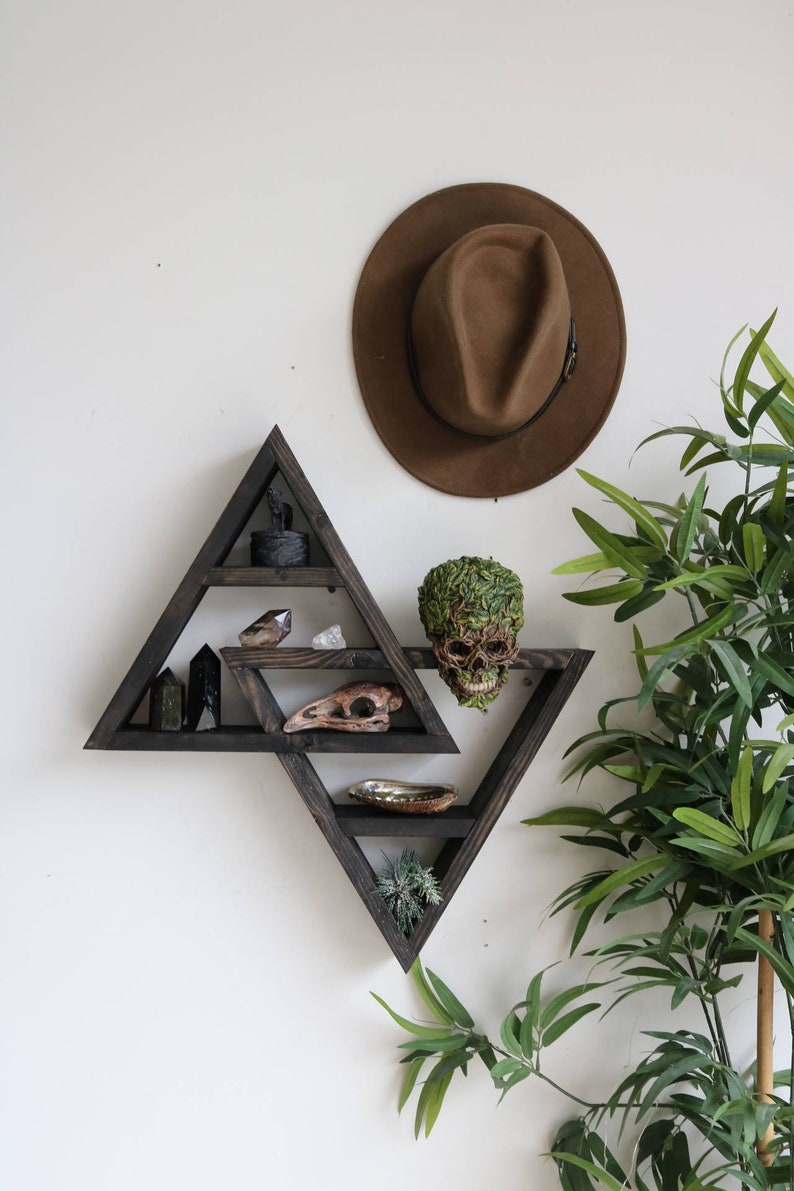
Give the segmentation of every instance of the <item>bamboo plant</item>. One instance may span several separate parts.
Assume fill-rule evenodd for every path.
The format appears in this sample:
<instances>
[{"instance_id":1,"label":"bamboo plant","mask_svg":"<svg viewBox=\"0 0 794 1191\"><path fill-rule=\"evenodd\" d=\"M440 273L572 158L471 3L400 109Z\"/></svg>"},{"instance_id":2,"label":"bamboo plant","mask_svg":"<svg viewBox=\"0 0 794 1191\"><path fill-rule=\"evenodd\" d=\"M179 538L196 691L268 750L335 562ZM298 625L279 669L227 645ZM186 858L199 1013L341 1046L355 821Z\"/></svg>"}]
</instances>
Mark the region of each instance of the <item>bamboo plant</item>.
<instances>
[{"instance_id":1,"label":"bamboo plant","mask_svg":"<svg viewBox=\"0 0 794 1191\"><path fill-rule=\"evenodd\" d=\"M501 1096L529 1077L550 1083L575 1106L575 1115L560 1128L550 1150L563 1190L697 1191L707 1188L794 1188L794 643L794 380L766 344L774 313L743 349L731 383L726 382L726 362L743 329L728 347L718 387L727 435L691 425L663 429L644 441L675 435L686 440L680 463L692 489L673 503L639 500L585 471L579 474L629 523L610 529L580 509L573 514L596 551L556 569L561 574L596 577L565 597L579 605L615 604L615 621L631 622L662 601L678 600L684 626L674 638L647 644L637 623L631 624L639 690L602 706L594 729L575 742L569 778L606 770L619 791L610 808L566 804L525 823L562 829L562 838L603 859L557 896L552 910L575 912L571 949L590 958L590 978L545 997L542 971L531 978L524 998L505 1015L498 1039L490 1040L439 977L415 964L414 975L432 1021L423 1025L387 1010L412 1037L402 1045L406 1070L399 1107L417 1090L415 1128L430 1134L452 1078L479 1056ZM645 1054L602 1103L592 1104L575 1089L564 1089L548 1074L546 1050L587 1015L609 1011L635 995L658 988L669 990L671 1010L691 1006L702 1024L693 1030L666 1019L646 1033ZM738 984L758 979L758 1060L748 1072L737 1067L734 1054L744 1043L726 1028L725 1002ZM779 1073L772 1070L772 991L776 976L785 1010L776 1035L791 1037L790 1063ZM717 466L733 468L738 482L723 508L709 504L708 477ZM610 923L611 937L593 946L596 924Z\"/></svg>"}]
</instances>

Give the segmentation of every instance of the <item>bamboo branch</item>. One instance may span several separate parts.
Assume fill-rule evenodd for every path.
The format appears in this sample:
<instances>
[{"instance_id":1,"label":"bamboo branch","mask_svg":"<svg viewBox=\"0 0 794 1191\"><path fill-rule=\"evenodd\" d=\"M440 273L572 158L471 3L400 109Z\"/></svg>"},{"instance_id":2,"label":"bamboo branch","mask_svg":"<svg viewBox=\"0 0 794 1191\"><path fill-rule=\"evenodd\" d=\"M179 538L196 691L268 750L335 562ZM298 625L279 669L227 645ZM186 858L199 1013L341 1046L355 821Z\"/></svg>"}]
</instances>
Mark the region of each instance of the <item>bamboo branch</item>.
<instances>
[{"instance_id":1,"label":"bamboo branch","mask_svg":"<svg viewBox=\"0 0 794 1191\"><path fill-rule=\"evenodd\" d=\"M773 1039L773 1014L774 974L768 960L759 954L758 963L756 1091L759 1102L771 1103L774 1084ZM761 908L759 912L758 937L774 946L774 930L772 912ZM758 1157L764 1166L771 1166L774 1155L769 1151L774 1131L771 1122L766 1132L757 1142Z\"/></svg>"}]
</instances>

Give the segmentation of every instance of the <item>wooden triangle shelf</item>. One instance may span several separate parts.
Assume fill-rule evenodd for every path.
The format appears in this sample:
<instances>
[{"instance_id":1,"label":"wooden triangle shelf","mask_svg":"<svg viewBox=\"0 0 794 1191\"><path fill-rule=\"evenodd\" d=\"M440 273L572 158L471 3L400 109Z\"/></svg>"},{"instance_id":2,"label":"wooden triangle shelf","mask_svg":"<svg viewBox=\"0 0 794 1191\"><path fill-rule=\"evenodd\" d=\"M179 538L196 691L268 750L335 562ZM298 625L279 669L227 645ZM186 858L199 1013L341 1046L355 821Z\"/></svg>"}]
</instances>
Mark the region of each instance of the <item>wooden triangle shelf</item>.
<instances>
[{"instance_id":1,"label":"wooden triangle shelf","mask_svg":"<svg viewBox=\"0 0 794 1191\"><path fill-rule=\"evenodd\" d=\"M436 668L432 649L401 647L342 543L277 426L259 452L84 746L89 749L264 752L275 753L400 964L407 970L421 951L589 662L591 651L572 649L522 649L511 669L540 672L526 705L468 805L456 805L437 815L401 815L366 806L337 805L306 755L311 752L382 754L458 753L458 749L415 671ZM345 589L375 642L375 647L320 651L303 648L221 648L220 653L258 721L258 726L224 725L214 731L156 732L130 721L209 587L225 587L321 587ZM367 735L327 732L283 734L284 715L262 672L275 669L384 671L395 677L419 723L419 728L392 728L388 733ZM357 840L364 837L434 837L444 844L433 868L445 895L440 906L429 908L408 939L400 932L375 887L375 874ZM330 566L271 568L232 566L225 562L275 475L281 474L330 562Z\"/></svg>"},{"instance_id":2,"label":"wooden triangle shelf","mask_svg":"<svg viewBox=\"0 0 794 1191\"><path fill-rule=\"evenodd\" d=\"M592 651L568 649L543 650L522 649L510 669L541 671L541 676L530 692L528 702L467 806L454 806L436 815L402 815L372 807L337 805L308 758L297 751L277 753L278 758L402 967L407 971L430 936L592 657ZM434 837L445 842L432 868L442 885L443 901L437 907L429 907L409 937L402 935L375 888L376 876L356 838L363 837ZM228 649L221 651L245 695L253 701L266 731L277 732L284 717L266 684L253 678L260 666L323 666L313 651L272 649L255 651ZM436 661L431 649L405 649L406 657L415 668L435 669ZM357 669L380 664L378 651L354 650Z\"/></svg>"},{"instance_id":3,"label":"wooden triangle shelf","mask_svg":"<svg viewBox=\"0 0 794 1191\"><path fill-rule=\"evenodd\" d=\"M228 751L251 752L310 751L382 754L392 752L455 753L459 751L438 713L280 431L276 426L266 440L87 741L85 748L169 751ZM207 590L213 586L280 587L326 587L345 590L376 644L381 669L390 673L403 690L406 706L412 709L420 723L417 729L394 728L387 734L338 734L333 732L292 735L268 731L256 726L224 725L211 732L158 732L130 721ZM295 567L273 568L226 566L225 561L277 474L282 476L315 537L332 564L328 567ZM353 663L343 660L331 668L350 669Z\"/></svg>"}]
</instances>

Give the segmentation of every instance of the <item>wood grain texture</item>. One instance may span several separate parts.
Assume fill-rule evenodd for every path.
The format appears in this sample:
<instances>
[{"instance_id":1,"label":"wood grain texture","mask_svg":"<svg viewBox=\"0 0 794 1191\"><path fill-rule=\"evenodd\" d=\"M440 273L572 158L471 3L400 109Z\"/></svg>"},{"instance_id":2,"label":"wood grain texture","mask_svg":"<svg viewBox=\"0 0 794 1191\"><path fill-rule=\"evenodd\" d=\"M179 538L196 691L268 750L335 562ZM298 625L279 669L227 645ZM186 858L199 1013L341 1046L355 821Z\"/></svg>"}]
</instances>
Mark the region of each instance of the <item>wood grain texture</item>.
<instances>
[{"instance_id":1,"label":"wood grain texture","mask_svg":"<svg viewBox=\"0 0 794 1191\"><path fill-rule=\"evenodd\" d=\"M353 647L336 650L317 650L306 647L267 646L254 648L226 647L219 651L229 668L294 669L367 669L389 670L389 664L382 650L366 647ZM518 656L509 668L527 671L561 670L566 667L573 651L560 649L553 650L521 649ZM436 661L432 649L425 647L401 647L407 663L415 670L436 669Z\"/></svg>"},{"instance_id":2,"label":"wood grain texture","mask_svg":"<svg viewBox=\"0 0 794 1191\"><path fill-rule=\"evenodd\" d=\"M341 576L335 568L305 567L240 567L223 566L211 568L203 580L205 586L266 587L275 587L284 586L300 588L327 587L336 589L343 586Z\"/></svg>"},{"instance_id":3,"label":"wood grain texture","mask_svg":"<svg viewBox=\"0 0 794 1191\"><path fill-rule=\"evenodd\" d=\"M336 805L337 820L344 834L354 836L399 837L430 837L447 839L467 836L476 822L476 818L468 807L451 807L439 814L416 814L388 812L373 807L344 805Z\"/></svg>"}]
</instances>

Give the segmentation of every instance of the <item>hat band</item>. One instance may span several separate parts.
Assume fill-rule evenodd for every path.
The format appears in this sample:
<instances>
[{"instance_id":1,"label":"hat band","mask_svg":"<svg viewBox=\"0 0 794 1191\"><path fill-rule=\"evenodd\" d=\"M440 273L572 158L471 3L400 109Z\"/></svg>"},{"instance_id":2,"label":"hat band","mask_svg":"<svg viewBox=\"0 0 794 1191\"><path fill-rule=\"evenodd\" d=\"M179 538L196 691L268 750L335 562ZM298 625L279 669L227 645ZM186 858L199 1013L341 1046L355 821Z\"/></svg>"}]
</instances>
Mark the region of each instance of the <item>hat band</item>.
<instances>
[{"instance_id":1,"label":"hat band","mask_svg":"<svg viewBox=\"0 0 794 1191\"><path fill-rule=\"evenodd\" d=\"M558 394L561 388L571 377L576 365L578 347L575 336L575 321L571 312L569 327L569 334L564 361L560 375L548 396L538 410L522 424L511 431L496 435L485 435L463 430L449 422L438 413L427 398L419 377L413 346L411 331L411 317L408 322L407 351L410 374L415 391L426 409L439 423L456 432L471 438L494 442L507 439L527 429L545 413Z\"/></svg>"}]
</instances>

